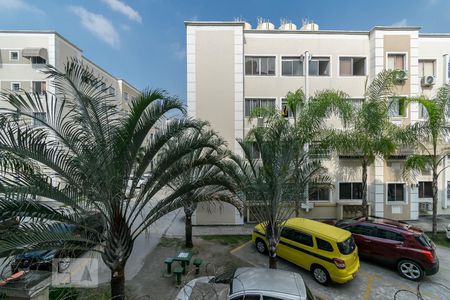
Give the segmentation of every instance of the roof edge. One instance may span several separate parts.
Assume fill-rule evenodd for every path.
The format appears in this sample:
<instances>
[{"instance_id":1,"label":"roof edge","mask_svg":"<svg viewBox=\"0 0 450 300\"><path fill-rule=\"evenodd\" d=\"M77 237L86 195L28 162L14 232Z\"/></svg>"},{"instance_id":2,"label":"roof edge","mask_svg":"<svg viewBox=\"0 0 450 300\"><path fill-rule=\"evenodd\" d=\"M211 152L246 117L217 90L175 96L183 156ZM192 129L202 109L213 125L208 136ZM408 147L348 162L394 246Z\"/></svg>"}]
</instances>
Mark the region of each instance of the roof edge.
<instances>
[{"instance_id":1,"label":"roof edge","mask_svg":"<svg viewBox=\"0 0 450 300\"><path fill-rule=\"evenodd\" d=\"M241 21L184 21L185 26L242 26L242 28L245 24L245 22Z\"/></svg>"},{"instance_id":2,"label":"roof edge","mask_svg":"<svg viewBox=\"0 0 450 300\"><path fill-rule=\"evenodd\" d=\"M70 45L78 50L78 51L83 52L83 50L73 43L56 31L50 30L0 30L0 33L22 34L53 34L57 36L66 42Z\"/></svg>"}]
</instances>

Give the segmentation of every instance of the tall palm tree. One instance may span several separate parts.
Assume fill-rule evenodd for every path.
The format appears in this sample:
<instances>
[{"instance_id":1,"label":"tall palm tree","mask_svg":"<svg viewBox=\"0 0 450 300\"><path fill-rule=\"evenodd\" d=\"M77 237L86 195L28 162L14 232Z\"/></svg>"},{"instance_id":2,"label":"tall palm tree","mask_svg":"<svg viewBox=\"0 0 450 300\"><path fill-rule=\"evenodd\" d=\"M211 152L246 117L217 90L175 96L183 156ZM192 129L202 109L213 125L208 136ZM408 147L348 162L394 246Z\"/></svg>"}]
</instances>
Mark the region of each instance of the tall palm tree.
<instances>
[{"instance_id":1,"label":"tall palm tree","mask_svg":"<svg viewBox=\"0 0 450 300\"><path fill-rule=\"evenodd\" d=\"M183 208L185 215L185 247L189 248L193 248L192 229L192 216L196 209L199 203L204 203L209 206L216 205L220 205L224 202L233 205L240 211L242 210L242 205L238 198L233 195L236 187L231 178L224 173L220 164L215 164L196 166L195 163L203 157L214 156L223 156L224 160L228 158L229 153L217 153L216 149L209 148L205 149L199 149L192 152L183 158L188 164L190 163L194 166L181 174L170 184L171 188L175 190L191 182L204 182L206 184L181 195L179 200L184 203Z\"/></svg>"},{"instance_id":2,"label":"tall palm tree","mask_svg":"<svg viewBox=\"0 0 450 300\"><path fill-rule=\"evenodd\" d=\"M394 85L397 71L391 71L387 70L379 73L369 86L366 92L366 97L360 107L355 107L352 120L343 130L333 130L327 137L327 143L339 152L347 154L353 154L359 156L362 169L362 211L364 216L367 217L369 207L367 197L367 187L368 167L375 161L376 157L388 157L394 153L398 147L401 135L400 128L389 121L389 106L387 97L391 95Z\"/></svg>"},{"instance_id":3,"label":"tall palm tree","mask_svg":"<svg viewBox=\"0 0 450 300\"><path fill-rule=\"evenodd\" d=\"M97 78L89 68L76 60L71 60L67 64L63 73L50 65L45 73L54 80L57 95L41 98L37 95L23 94L6 94L3 98L12 108L2 108L0 135L0 196L1 218L23 217L21 226L13 228L0 241L0 256L11 256L24 251L65 247L69 244L88 249L100 244L99 251L104 262L111 271L111 294L114 299L124 299L125 267L137 238L162 216L185 205L182 195L207 185L208 178L193 179L170 189L171 184L178 176L194 167L219 164L221 159L220 155L202 156L195 160L186 160L185 156L200 149L213 149L220 153L225 144L214 132L207 129L205 123L184 118L184 109L178 100L159 90L146 90L130 104L129 111L119 113L119 107L105 89L101 78ZM93 228L83 223L83 217L93 211L100 215L99 220L104 226L104 230ZM51 229L62 223L74 224L85 229L80 235ZM153 161L152 173L138 189L138 181ZM167 113L178 113L182 117L161 123ZM47 119L43 120L34 115L36 111L46 113ZM52 200L52 207L38 200L41 198ZM195 202L209 200L204 198L194 198ZM156 128L154 135L149 138L149 132ZM40 126L30 125L29 119L35 122Z\"/></svg>"},{"instance_id":4,"label":"tall palm tree","mask_svg":"<svg viewBox=\"0 0 450 300\"><path fill-rule=\"evenodd\" d=\"M447 139L450 132L450 128L447 120L449 111L450 99L450 91L448 86L444 86L439 89L435 99L426 99L424 97L409 99L408 103L412 102L419 103L425 110L427 118L423 121L419 121L409 126L418 153L408 157L404 166L403 172L405 177L410 179L416 176L416 171L432 170L432 195L433 201L432 224L432 232L435 236L437 232L437 216L438 194L438 177L448 168L443 165L444 160L450 153L447 144Z\"/></svg>"}]
</instances>

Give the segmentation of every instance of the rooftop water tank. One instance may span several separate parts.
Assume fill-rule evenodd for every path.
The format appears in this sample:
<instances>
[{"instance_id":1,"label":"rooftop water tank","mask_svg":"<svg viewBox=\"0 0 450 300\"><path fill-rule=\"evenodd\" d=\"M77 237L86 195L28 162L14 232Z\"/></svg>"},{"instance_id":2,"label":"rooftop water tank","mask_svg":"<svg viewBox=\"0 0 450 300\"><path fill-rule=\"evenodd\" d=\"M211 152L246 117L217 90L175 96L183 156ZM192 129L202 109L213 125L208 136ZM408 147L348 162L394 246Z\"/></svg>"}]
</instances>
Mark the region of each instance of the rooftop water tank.
<instances>
[{"instance_id":1,"label":"rooftop water tank","mask_svg":"<svg viewBox=\"0 0 450 300\"><path fill-rule=\"evenodd\" d=\"M245 22L244 25L244 30L251 30L252 28L251 24L247 22Z\"/></svg>"},{"instance_id":2,"label":"rooftop water tank","mask_svg":"<svg viewBox=\"0 0 450 300\"><path fill-rule=\"evenodd\" d=\"M280 30L284 30L291 31L297 30L297 26L294 23L290 22L282 22L278 29Z\"/></svg>"},{"instance_id":3,"label":"rooftop water tank","mask_svg":"<svg viewBox=\"0 0 450 300\"><path fill-rule=\"evenodd\" d=\"M263 20L262 18L258 18L258 24L256 29L259 30L271 30L275 29L275 25L267 20Z\"/></svg>"},{"instance_id":4,"label":"rooftop water tank","mask_svg":"<svg viewBox=\"0 0 450 300\"><path fill-rule=\"evenodd\" d=\"M318 31L319 29L319 25L313 22L307 21L305 22L304 20L302 27L299 29L302 31Z\"/></svg>"}]
</instances>

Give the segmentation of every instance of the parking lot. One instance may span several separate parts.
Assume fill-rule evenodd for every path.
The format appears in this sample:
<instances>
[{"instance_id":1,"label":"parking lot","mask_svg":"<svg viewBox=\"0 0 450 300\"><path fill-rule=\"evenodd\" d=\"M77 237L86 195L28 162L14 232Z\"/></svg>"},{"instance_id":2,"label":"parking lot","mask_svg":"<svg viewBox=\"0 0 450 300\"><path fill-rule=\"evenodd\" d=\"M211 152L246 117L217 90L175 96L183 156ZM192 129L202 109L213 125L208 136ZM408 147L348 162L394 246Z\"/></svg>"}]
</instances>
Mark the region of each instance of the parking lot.
<instances>
[{"instance_id":1,"label":"parking lot","mask_svg":"<svg viewBox=\"0 0 450 300\"><path fill-rule=\"evenodd\" d=\"M365 300L374 299L394 299L394 294L400 289L416 292L418 284L403 278L393 269L365 261L361 261L361 266L356 278L352 281L343 285L333 284L325 286L316 283L309 272L286 261L278 259L278 268L284 270L295 271L301 274L313 293L321 299L326 300L334 300L361 299ZM420 289L423 299L428 300L446 300L450 299L450 290L440 286L444 285L450 288L450 249L443 247L438 247L437 252L440 262L440 270L436 275L425 277L420 283ZM231 251L232 254L245 261L255 266L262 267L268 267L268 257L258 253L252 242L248 242L243 245ZM406 291L402 291L397 294L397 299L402 300L410 299L413 300L418 298L411 293Z\"/></svg>"}]
</instances>

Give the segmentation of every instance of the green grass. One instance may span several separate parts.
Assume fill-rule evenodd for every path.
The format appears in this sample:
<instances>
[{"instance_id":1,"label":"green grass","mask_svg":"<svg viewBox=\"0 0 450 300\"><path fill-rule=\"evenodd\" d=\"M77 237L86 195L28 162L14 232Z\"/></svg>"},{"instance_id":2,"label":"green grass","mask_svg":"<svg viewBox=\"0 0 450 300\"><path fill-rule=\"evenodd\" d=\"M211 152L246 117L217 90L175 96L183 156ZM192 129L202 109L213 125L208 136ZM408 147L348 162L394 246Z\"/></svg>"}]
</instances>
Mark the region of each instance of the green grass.
<instances>
[{"instance_id":1,"label":"green grass","mask_svg":"<svg viewBox=\"0 0 450 300\"><path fill-rule=\"evenodd\" d=\"M242 244L252 239L250 235L209 235L207 236L202 236L201 238L208 241L216 241L223 245L229 245L233 246L237 245Z\"/></svg>"},{"instance_id":2,"label":"green grass","mask_svg":"<svg viewBox=\"0 0 450 300\"><path fill-rule=\"evenodd\" d=\"M435 235L437 236L433 236L431 232L428 232L427 234L434 243L441 246L448 247L450 248L450 240L446 237L446 233L444 232L439 232Z\"/></svg>"}]
</instances>

